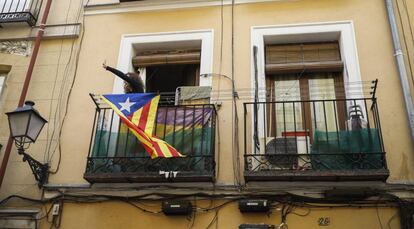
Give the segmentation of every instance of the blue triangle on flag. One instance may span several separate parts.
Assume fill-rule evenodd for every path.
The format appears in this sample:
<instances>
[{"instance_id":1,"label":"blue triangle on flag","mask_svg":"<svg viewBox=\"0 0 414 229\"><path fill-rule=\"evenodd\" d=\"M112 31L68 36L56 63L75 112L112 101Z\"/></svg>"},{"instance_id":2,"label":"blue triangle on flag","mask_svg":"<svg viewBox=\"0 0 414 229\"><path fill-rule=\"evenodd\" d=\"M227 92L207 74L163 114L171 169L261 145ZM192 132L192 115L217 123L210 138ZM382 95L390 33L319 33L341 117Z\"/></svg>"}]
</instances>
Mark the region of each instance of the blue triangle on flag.
<instances>
[{"instance_id":1,"label":"blue triangle on flag","mask_svg":"<svg viewBox=\"0 0 414 229\"><path fill-rule=\"evenodd\" d=\"M119 109L124 115L128 117L129 116L144 106L152 100L156 95L155 93L132 93L128 94L113 94L101 95L105 98Z\"/></svg>"}]
</instances>

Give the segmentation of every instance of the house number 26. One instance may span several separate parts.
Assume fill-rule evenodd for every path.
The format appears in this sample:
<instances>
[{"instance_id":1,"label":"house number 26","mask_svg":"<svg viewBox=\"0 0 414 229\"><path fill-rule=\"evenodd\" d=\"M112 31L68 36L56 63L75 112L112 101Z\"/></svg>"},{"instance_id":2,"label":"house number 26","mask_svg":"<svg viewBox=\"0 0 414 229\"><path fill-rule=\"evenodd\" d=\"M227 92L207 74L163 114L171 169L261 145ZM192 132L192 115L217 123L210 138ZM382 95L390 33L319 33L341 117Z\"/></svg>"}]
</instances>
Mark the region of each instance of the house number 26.
<instances>
[{"instance_id":1,"label":"house number 26","mask_svg":"<svg viewBox=\"0 0 414 229\"><path fill-rule=\"evenodd\" d=\"M328 226L330 223L330 218L328 217L322 217L318 219L318 222L319 226Z\"/></svg>"}]
</instances>

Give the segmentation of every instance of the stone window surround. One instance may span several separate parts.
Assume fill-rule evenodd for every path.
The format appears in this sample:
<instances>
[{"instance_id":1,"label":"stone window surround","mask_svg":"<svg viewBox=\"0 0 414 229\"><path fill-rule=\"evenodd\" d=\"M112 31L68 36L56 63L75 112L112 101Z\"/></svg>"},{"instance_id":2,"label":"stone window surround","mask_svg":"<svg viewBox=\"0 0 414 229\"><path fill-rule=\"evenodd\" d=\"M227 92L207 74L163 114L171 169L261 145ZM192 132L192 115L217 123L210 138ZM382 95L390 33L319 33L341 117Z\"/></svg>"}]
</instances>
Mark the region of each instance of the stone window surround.
<instances>
[{"instance_id":1,"label":"stone window surround","mask_svg":"<svg viewBox=\"0 0 414 229\"><path fill-rule=\"evenodd\" d=\"M251 27L251 88L255 88L255 73L253 48L256 46L258 49L257 54L258 88L266 88L265 71L265 44L272 43L316 42L337 40L340 46L341 58L344 64L344 70L343 75L344 83L355 82L362 82L360 71L354 27L352 21L341 21L337 22L330 22L282 25L258 26ZM263 114L264 110L259 110L258 132L263 134L264 125ZM362 88L353 88L353 94L357 93L363 96L363 92ZM265 96L259 93L259 102L265 102ZM364 104L359 105L364 106Z\"/></svg>"},{"instance_id":2,"label":"stone window surround","mask_svg":"<svg viewBox=\"0 0 414 229\"><path fill-rule=\"evenodd\" d=\"M131 60L136 51L134 46L142 44L169 42L186 41L201 41L200 75L212 73L213 71L213 52L214 42L213 40L214 36L212 28L211 30L186 31L176 32L157 33L141 34L130 34L122 36L117 66L118 69L124 72L134 71ZM121 78L116 77L114 82L113 93L123 93L123 82ZM200 86L212 86L212 81L211 77L206 77L200 76ZM145 71L142 75L143 80L145 83Z\"/></svg>"}]
</instances>

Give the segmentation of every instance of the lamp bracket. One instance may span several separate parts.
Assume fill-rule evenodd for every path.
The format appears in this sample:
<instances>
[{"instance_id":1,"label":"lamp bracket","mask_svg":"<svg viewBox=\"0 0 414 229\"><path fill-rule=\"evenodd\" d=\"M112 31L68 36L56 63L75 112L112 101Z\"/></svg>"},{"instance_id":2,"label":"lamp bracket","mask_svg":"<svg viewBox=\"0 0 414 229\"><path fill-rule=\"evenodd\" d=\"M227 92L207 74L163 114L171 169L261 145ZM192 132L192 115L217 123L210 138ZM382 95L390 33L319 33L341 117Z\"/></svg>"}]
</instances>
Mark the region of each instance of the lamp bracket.
<instances>
[{"instance_id":1,"label":"lamp bracket","mask_svg":"<svg viewBox=\"0 0 414 229\"><path fill-rule=\"evenodd\" d=\"M23 156L23 162L27 161L38 184L39 188L41 187L47 182L49 173L49 167L48 163L43 164L38 161L31 156L26 153L25 152L23 147L19 147L18 149L18 153Z\"/></svg>"}]
</instances>

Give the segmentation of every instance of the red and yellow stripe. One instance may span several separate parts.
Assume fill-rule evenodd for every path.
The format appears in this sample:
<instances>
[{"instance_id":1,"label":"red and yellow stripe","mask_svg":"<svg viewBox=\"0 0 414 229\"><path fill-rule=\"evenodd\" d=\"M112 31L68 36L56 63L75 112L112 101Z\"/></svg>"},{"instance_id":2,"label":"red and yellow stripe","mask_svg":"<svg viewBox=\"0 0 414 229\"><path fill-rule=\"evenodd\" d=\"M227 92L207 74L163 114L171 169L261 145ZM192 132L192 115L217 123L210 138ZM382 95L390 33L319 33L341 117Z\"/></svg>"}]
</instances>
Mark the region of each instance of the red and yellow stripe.
<instances>
[{"instance_id":1,"label":"red and yellow stripe","mask_svg":"<svg viewBox=\"0 0 414 229\"><path fill-rule=\"evenodd\" d=\"M154 125L153 125L155 121L157 108L160 97L161 96L155 96L151 101L144 106L133 114L132 119L132 123L149 135L152 135L153 131Z\"/></svg>"},{"instance_id":2,"label":"red and yellow stripe","mask_svg":"<svg viewBox=\"0 0 414 229\"><path fill-rule=\"evenodd\" d=\"M159 157L163 157L167 158L172 157L185 157L181 154L173 147L166 142L152 135L156 113L156 111L159 99L159 96L154 97L150 102L134 113L132 117L128 118L113 104L108 100L105 97L101 96L103 101L107 103L119 116L123 122L127 125L130 130L138 139L142 143L144 147L151 157L153 159Z\"/></svg>"}]
</instances>

